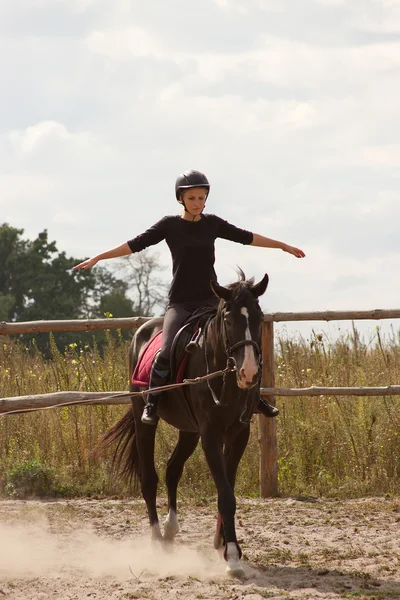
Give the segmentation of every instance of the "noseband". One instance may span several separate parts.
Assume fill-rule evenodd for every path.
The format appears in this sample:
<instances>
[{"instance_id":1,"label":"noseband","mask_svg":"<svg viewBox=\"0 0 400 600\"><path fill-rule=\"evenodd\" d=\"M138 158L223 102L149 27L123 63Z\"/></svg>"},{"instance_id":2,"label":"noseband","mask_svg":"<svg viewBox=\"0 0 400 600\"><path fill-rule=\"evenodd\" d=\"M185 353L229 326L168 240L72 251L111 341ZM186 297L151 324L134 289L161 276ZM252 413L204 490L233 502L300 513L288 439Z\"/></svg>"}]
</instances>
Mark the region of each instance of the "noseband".
<instances>
[{"instance_id":1,"label":"noseband","mask_svg":"<svg viewBox=\"0 0 400 600\"><path fill-rule=\"evenodd\" d=\"M231 346L227 345L224 347L226 353L228 357L230 357L231 353L238 348L244 346L249 345L253 346L256 350L257 354L260 356L261 354L259 345L255 341L251 340L244 340L236 343Z\"/></svg>"}]
</instances>

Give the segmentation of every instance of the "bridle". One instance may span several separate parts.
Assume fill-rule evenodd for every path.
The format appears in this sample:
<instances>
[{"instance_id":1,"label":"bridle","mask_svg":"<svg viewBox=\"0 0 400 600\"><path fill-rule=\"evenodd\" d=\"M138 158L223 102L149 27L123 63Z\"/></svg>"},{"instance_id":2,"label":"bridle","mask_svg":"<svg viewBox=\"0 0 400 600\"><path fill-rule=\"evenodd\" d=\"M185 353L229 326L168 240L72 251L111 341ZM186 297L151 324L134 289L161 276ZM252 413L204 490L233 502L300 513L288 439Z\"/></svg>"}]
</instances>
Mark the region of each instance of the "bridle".
<instances>
[{"instance_id":1,"label":"bridle","mask_svg":"<svg viewBox=\"0 0 400 600\"><path fill-rule=\"evenodd\" d=\"M207 385L210 391L214 401L217 405L221 405L225 386L227 373L235 371L238 373L237 363L235 358L233 357L233 353L236 349L247 346L251 346L255 349L258 360L257 382L261 379L262 369L262 353L259 344L253 340L245 339L230 345L228 334L226 330L226 325L224 317L225 313L225 309L223 308L220 314L222 345L227 361L227 369L223 377L223 385L221 395L221 399L218 399L208 380L207 381ZM207 371L207 376L209 373L209 366L207 352L206 333L211 320L213 320L210 318L204 329L205 339L204 348L204 352Z\"/></svg>"},{"instance_id":2,"label":"bridle","mask_svg":"<svg viewBox=\"0 0 400 600\"><path fill-rule=\"evenodd\" d=\"M226 330L226 326L224 317L225 313L225 309L222 309L221 314L222 345L227 358L234 361L236 367L236 361L232 355L233 352L237 349L246 346L253 346L256 352L260 369L262 365L262 353L260 347L258 343L251 339L249 340L245 339L230 345Z\"/></svg>"}]
</instances>

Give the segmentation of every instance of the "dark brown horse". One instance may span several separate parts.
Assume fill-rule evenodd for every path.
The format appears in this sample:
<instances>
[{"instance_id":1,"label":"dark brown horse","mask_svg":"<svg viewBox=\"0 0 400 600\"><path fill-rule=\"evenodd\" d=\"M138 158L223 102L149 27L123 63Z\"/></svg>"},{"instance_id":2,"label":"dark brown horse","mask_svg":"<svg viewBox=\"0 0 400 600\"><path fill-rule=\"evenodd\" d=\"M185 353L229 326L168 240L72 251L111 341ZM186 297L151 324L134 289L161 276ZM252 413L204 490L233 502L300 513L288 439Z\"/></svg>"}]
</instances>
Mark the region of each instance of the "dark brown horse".
<instances>
[{"instance_id":1,"label":"dark brown horse","mask_svg":"<svg viewBox=\"0 0 400 600\"><path fill-rule=\"evenodd\" d=\"M156 508L156 499L158 479L154 463L154 452L156 427L141 423L144 399L137 397L132 398L132 408L104 437L104 444L118 443L115 453L116 464L124 475L138 477L147 507L153 540L172 541L178 531L177 508L177 487L186 461L193 453L200 439L218 493L218 520L213 546L223 554L227 562L227 572L236 576L242 576L241 550L236 538L235 523L236 502L234 492L237 468L247 444L250 430L249 420L257 406L259 385L261 374L261 334L263 315L257 299L267 290L268 274L256 286L253 280L246 281L244 274L240 271L241 279L227 287L211 282L213 291L220 299L217 311L200 336L196 350L190 354L185 377L194 378L225 368L229 358L235 369L218 378L163 393L158 404L158 415L179 430L179 440L167 464L166 477L169 510L162 535ZM130 351L130 369L131 375L143 348L156 332L162 328L162 318L155 318L140 327L133 338ZM132 385L130 391L138 391Z\"/></svg>"}]
</instances>

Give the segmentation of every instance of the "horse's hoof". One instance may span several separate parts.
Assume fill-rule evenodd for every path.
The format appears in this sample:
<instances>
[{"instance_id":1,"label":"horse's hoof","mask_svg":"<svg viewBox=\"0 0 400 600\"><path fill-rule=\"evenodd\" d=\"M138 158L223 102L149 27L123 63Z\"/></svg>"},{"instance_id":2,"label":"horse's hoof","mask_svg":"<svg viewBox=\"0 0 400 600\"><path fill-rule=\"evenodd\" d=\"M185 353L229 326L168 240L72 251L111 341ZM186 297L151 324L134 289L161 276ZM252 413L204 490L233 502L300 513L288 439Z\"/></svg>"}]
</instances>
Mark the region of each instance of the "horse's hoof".
<instances>
[{"instance_id":1,"label":"horse's hoof","mask_svg":"<svg viewBox=\"0 0 400 600\"><path fill-rule=\"evenodd\" d=\"M179 531L179 527L174 527L170 526L172 527L164 527L164 531L163 538L164 542L173 543L177 534Z\"/></svg>"},{"instance_id":2,"label":"horse's hoof","mask_svg":"<svg viewBox=\"0 0 400 600\"><path fill-rule=\"evenodd\" d=\"M177 516L174 510L170 509L167 517L164 523L164 533L163 538L165 542L169 543L173 543L175 537L179 531L179 525L178 521Z\"/></svg>"},{"instance_id":3,"label":"horse's hoof","mask_svg":"<svg viewBox=\"0 0 400 600\"><path fill-rule=\"evenodd\" d=\"M152 543L162 543L163 541L163 537L158 523L156 523L151 526L151 539Z\"/></svg>"},{"instance_id":4,"label":"horse's hoof","mask_svg":"<svg viewBox=\"0 0 400 600\"><path fill-rule=\"evenodd\" d=\"M238 578L244 578L244 571L241 560L241 553L239 545L235 542L228 542L226 546L225 553L225 558L227 562L226 573L228 576Z\"/></svg>"},{"instance_id":5,"label":"horse's hoof","mask_svg":"<svg viewBox=\"0 0 400 600\"><path fill-rule=\"evenodd\" d=\"M244 578L245 574L243 567L240 561L231 561L233 562L228 562L228 564L226 568L226 572L227 576L240 579Z\"/></svg>"},{"instance_id":6,"label":"horse's hoof","mask_svg":"<svg viewBox=\"0 0 400 600\"><path fill-rule=\"evenodd\" d=\"M162 546L163 550L166 554L173 554L175 551L175 544L173 539L169 540L165 540L165 538Z\"/></svg>"},{"instance_id":7,"label":"horse's hoof","mask_svg":"<svg viewBox=\"0 0 400 600\"><path fill-rule=\"evenodd\" d=\"M164 532L163 541L166 544L173 544L175 540L175 535L171 532Z\"/></svg>"},{"instance_id":8,"label":"horse's hoof","mask_svg":"<svg viewBox=\"0 0 400 600\"><path fill-rule=\"evenodd\" d=\"M225 561L225 557L224 554L225 550L225 546L221 546L217 548L216 549L216 550L220 560L223 561Z\"/></svg>"}]
</instances>

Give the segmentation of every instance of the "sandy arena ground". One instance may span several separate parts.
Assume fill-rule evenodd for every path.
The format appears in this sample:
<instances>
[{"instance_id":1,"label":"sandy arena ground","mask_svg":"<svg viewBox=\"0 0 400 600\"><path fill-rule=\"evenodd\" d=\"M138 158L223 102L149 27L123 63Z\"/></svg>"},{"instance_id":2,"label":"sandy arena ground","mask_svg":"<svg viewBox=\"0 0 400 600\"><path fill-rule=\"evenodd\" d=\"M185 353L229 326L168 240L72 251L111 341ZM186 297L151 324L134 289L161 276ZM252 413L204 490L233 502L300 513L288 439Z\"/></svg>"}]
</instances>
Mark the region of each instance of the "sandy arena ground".
<instances>
[{"instance_id":1,"label":"sandy arena ground","mask_svg":"<svg viewBox=\"0 0 400 600\"><path fill-rule=\"evenodd\" d=\"M145 507L143 501L99 500L23 501L0 500L0 600L79 600L144 599L157 600L165 598L259 600L265 598L288 599L335 599L342 598L373 599L400 598L400 499L370 499L338 501L317 500L311 498L258 500L238 498L237 528L244 555L245 578L241 580L226 578L224 561L220 561L212 546L216 510L214 501L200 505L186 502L180 505L180 530L173 551L166 552L150 543ZM166 502L160 500L160 519L166 515Z\"/></svg>"}]
</instances>

